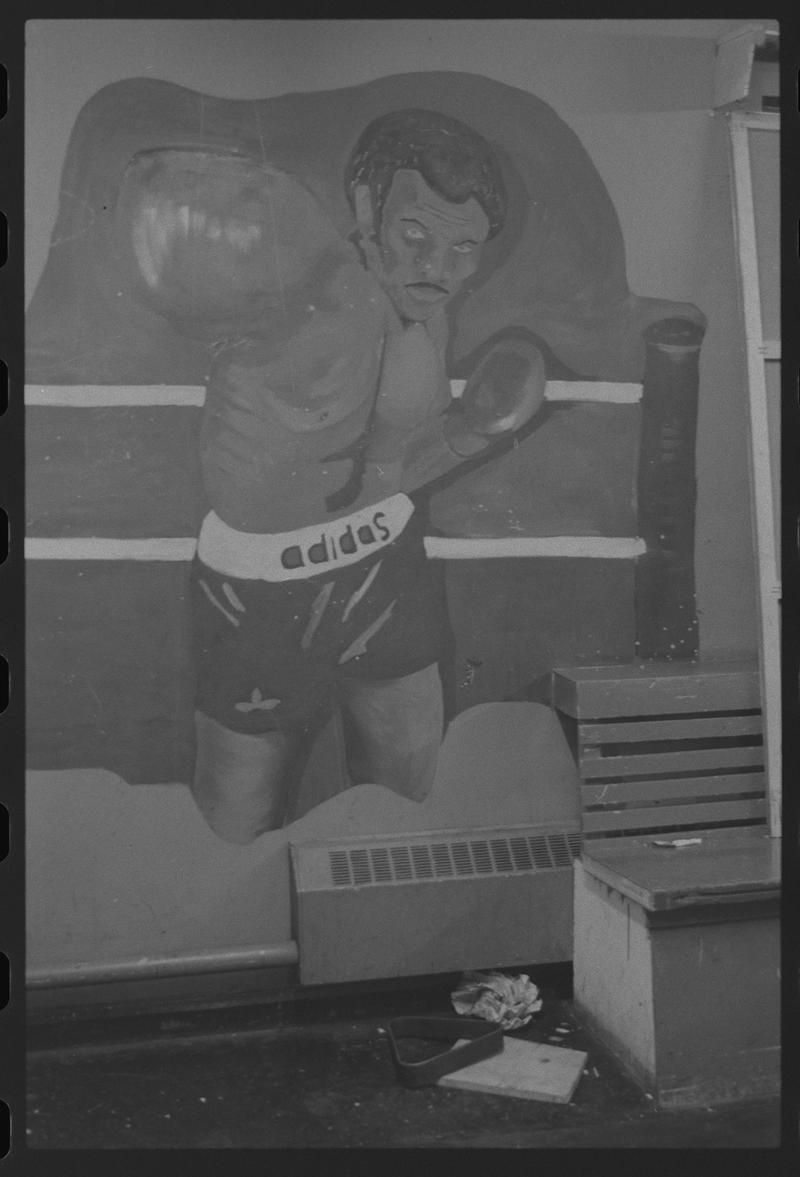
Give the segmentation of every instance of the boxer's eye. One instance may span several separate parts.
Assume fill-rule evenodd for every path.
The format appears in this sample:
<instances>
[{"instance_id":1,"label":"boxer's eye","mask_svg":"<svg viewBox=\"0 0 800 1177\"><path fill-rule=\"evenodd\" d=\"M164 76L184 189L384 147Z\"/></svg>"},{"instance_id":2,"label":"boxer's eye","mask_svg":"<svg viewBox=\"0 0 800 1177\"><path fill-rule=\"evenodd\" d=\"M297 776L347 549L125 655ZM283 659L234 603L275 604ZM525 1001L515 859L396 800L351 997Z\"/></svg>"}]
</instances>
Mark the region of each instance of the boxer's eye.
<instances>
[{"instance_id":1,"label":"boxer's eye","mask_svg":"<svg viewBox=\"0 0 800 1177\"><path fill-rule=\"evenodd\" d=\"M418 243L424 241L427 235L424 229L416 225L406 225L403 230L403 236L405 240L414 243Z\"/></svg>"},{"instance_id":2,"label":"boxer's eye","mask_svg":"<svg viewBox=\"0 0 800 1177\"><path fill-rule=\"evenodd\" d=\"M467 241L458 244L453 247L455 253L468 254L474 250L476 242Z\"/></svg>"}]
</instances>

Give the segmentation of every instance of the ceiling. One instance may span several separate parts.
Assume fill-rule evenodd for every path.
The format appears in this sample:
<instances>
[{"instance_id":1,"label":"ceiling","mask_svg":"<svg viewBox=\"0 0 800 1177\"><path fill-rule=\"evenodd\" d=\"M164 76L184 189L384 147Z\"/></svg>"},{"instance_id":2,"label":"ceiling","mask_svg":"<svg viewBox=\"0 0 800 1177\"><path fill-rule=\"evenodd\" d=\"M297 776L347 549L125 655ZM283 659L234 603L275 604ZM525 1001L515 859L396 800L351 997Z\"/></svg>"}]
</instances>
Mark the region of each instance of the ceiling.
<instances>
[{"instance_id":1,"label":"ceiling","mask_svg":"<svg viewBox=\"0 0 800 1177\"><path fill-rule=\"evenodd\" d=\"M618 36L652 36L707 39L716 40L735 29L752 24L777 28L777 21L754 17L750 19L652 19L648 18L626 19L542 20L542 25L573 26L576 33L602 33Z\"/></svg>"}]
</instances>

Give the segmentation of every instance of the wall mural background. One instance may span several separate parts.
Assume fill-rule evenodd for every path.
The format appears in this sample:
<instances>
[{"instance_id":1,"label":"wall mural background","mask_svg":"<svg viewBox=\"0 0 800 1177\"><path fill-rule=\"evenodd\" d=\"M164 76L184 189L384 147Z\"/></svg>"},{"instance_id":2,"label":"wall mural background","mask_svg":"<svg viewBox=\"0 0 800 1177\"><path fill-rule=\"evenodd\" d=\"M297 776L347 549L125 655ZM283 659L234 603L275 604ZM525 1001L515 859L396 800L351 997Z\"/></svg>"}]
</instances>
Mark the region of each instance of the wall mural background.
<instances>
[{"instance_id":1,"label":"wall mural background","mask_svg":"<svg viewBox=\"0 0 800 1177\"><path fill-rule=\"evenodd\" d=\"M706 157L707 123L701 123L708 44L685 40L661 43L682 91L665 77L641 99L633 73L620 90L619 68L634 59L644 39L624 36L604 42L618 68L590 82L578 63L597 58L593 37L536 25L543 98L520 87L521 70L500 68L500 29L490 77L478 75L467 29L457 34L444 71L419 72L411 21L400 53L383 55L374 41L372 79L351 87L346 71L318 90L253 98L230 86L204 87L198 70L149 66L141 78L135 56L74 115L51 247L29 308L28 535L32 541L193 541L209 508L199 464L205 386L213 360L206 341L191 337L136 295L137 269L119 243L126 167L138 153L168 148L241 153L285 172L307 192L343 243L355 228L342 177L349 154L369 120L393 109L428 108L464 121L487 140L498 157L509 198L508 223L484 248L480 270L447 307L446 377L464 382L499 333L515 331L540 349L548 382L644 382L663 406L679 385L661 340L646 344L642 332L666 320L688 324L666 346L685 349L691 386L705 316L681 296L713 311L703 355L711 366L710 396L719 399L731 336L714 300L725 287L724 266L712 258L708 282L689 281L663 240L663 212L643 195L632 200L606 131L581 141L567 123L604 95L642 149L662 127L665 159L684 158L686 172L673 171L675 191L699 192ZM276 830L248 848L223 846L186 805L194 752L194 667L188 595L191 557L121 559L82 547L75 558L36 556L28 570L30 830L33 959L69 959L162 946L258 941L288 934L286 834ZM478 558L433 560L443 580L448 619L441 673L448 728L433 792L421 805L367 783L349 786L339 724L331 722L318 736L288 815L298 836L545 820L573 807L571 762L546 709L521 701L535 678L557 664L631 659L642 636L636 602L643 575L632 559ZM531 431L487 463L438 488L427 505L426 535L437 538L625 537L642 536L642 401L547 401L531 422ZM183 389L170 403L92 399L91 389ZM708 520L707 480L699 553L702 559L729 533L722 512ZM608 180L638 246L629 262L648 298L629 290L623 235ZM578 88L562 86L544 63L559 46L565 50ZM68 914L44 875L72 880L72 894L92 899ZM673 601L693 607L693 560L670 582ZM697 233L695 196L687 196L680 250L689 256ZM694 469L692 414L677 448ZM690 621L679 656L697 648L697 628ZM737 649L737 625L714 637L710 640ZM665 603L645 585L660 630ZM662 252L642 265L642 244L653 241ZM203 43L205 22L191 22L190 39Z\"/></svg>"},{"instance_id":2,"label":"wall mural background","mask_svg":"<svg viewBox=\"0 0 800 1177\"><path fill-rule=\"evenodd\" d=\"M285 310L297 286L304 298L325 297L325 276L314 279L314 257L347 241L355 228L343 178L355 141L372 119L412 105L465 121L491 144L508 192L508 215L500 233L486 243L477 271L447 305L445 372L451 378L468 377L490 345L513 329L542 350L547 378L640 381L644 370L643 328L666 318L704 322L696 307L635 295L627 287L623 238L607 191L579 140L547 104L530 94L475 76L443 72L387 78L349 89L250 102L223 100L146 78L124 81L99 92L76 121L64 167L60 208L47 263L28 314L28 382L44 385L204 385L222 348L257 333L270 358L300 329ZM33 712L32 763L109 767L131 780L186 779L191 750L192 657L186 646L186 568L97 562L45 567L31 586L31 694L48 700ZM29 421L29 526L31 535L150 537L193 535L209 507L198 473L200 411L178 408L38 409ZM456 480L433 499L430 525L443 535L636 535L635 478L640 422L636 407L569 404L549 410L551 419L498 460ZM136 267L136 215L148 183L153 216L163 200L186 209L187 226L165 220L154 256L183 257L154 293ZM247 225L247 210L267 256L280 249L280 271L267 286L244 242L217 243L188 220L221 216L224 228ZM574 597L575 565L565 567L544 616L539 602L500 601L523 625L539 630ZM634 601L609 572L601 595L621 598L619 624L594 655L624 656ZM287 194L252 196L258 166L273 169L292 186ZM422 378L414 356L404 360L402 397L411 397ZM288 531L268 520L295 516L273 512L245 518L245 530ZM96 600L114 599L115 611L98 625ZM159 624L142 623L159 601ZM300 525L325 522L300 512ZM372 492L373 503L386 496L386 486Z\"/></svg>"}]
</instances>

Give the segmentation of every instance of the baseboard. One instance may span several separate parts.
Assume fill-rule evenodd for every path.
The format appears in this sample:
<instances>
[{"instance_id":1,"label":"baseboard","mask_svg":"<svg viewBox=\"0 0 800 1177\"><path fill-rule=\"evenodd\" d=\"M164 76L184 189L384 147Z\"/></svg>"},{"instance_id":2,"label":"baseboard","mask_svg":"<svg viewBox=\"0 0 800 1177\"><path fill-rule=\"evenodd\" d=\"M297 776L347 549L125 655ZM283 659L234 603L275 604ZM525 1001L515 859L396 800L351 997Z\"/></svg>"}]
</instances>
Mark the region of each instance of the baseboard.
<instances>
[{"instance_id":1,"label":"baseboard","mask_svg":"<svg viewBox=\"0 0 800 1177\"><path fill-rule=\"evenodd\" d=\"M226 1008L282 1000L299 988L296 965L198 974L29 989L26 998L26 1014L29 1025L145 1014L166 1014L183 1011Z\"/></svg>"},{"instance_id":2,"label":"baseboard","mask_svg":"<svg viewBox=\"0 0 800 1177\"><path fill-rule=\"evenodd\" d=\"M440 974L305 986L300 984L296 965L224 972L31 990L27 993L26 1018L30 1030L61 1025L83 1025L115 1019L141 1018L187 1014L278 1004L299 1005L386 995L440 990L445 999L458 980L459 974ZM572 962L560 962L555 964L518 966L502 970L511 973L527 972L540 988L560 997L570 997L572 992Z\"/></svg>"}]
</instances>

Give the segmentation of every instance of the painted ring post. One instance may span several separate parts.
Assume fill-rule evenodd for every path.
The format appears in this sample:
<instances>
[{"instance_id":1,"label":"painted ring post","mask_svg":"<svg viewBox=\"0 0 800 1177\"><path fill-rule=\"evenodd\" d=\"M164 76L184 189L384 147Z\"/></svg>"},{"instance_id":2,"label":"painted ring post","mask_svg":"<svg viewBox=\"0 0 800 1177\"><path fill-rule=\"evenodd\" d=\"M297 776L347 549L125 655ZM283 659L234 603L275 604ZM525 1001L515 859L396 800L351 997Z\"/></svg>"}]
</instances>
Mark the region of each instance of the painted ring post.
<instances>
[{"instance_id":1,"label":"painted ring post","mask_svg":"<svg viewBox=\"0 0 800 1177\"><path fill-rule=\"evenodd\" d=\"M642 659L692 659L698 653L698 625L695 600L694 551L696 491L695 453L699 376L699 355L705 327L687 319L674 318L657 321L644 331L646 353L642 394L642 415L637 489L639 534L646 544L646 553L637 560L635 579L636 653Z\"/></svg>"}]
</instances>

